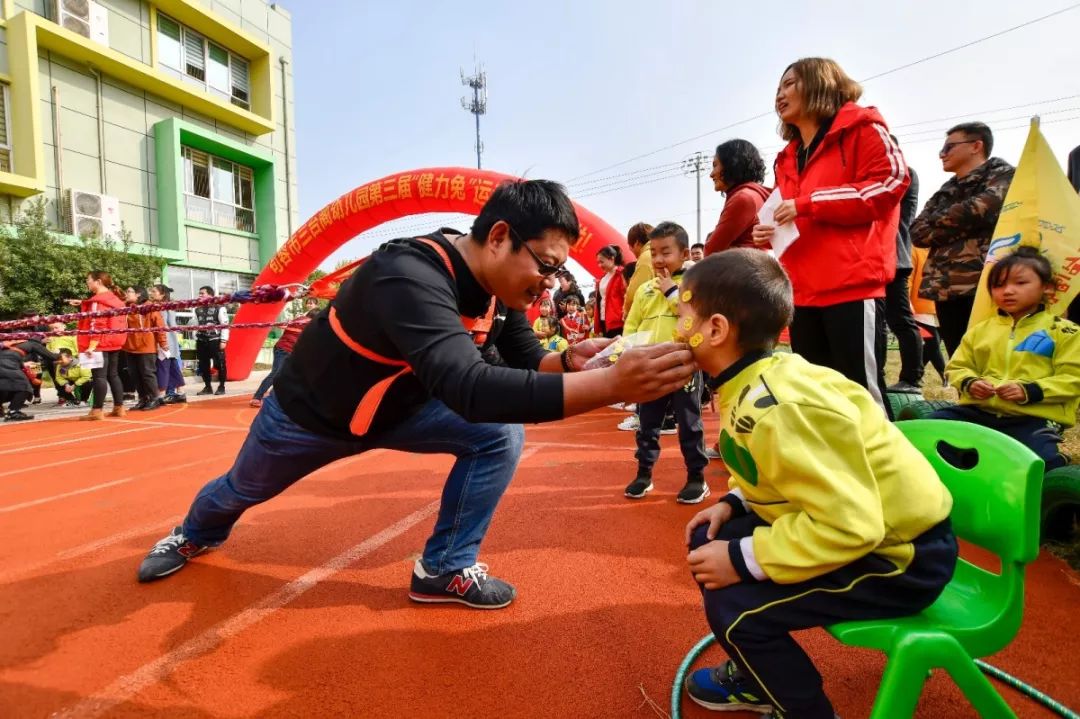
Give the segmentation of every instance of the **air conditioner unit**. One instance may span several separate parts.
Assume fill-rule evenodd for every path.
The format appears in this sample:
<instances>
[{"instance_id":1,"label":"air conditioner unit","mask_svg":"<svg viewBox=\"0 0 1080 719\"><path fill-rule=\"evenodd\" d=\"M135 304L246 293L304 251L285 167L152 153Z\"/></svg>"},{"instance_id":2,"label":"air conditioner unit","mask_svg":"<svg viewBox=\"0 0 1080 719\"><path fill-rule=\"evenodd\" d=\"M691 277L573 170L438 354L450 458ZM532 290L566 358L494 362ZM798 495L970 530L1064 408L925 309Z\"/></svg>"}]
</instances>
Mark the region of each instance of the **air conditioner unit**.
<instances>
[{"instance_id":1,"label":"air conditioner unit","mask_svg":"<svg viewBox=\"0 0 1080 719\"><path fill-rule=\"evenodd\" d=\"M105 7L92 0L55 0L54 20L64 28L107 46L108 42L108 12Z\"/></svg>"},{"instance_id":2,"label":"air conditioner unit","mask_svg":"<svg viewBox=\"0 0 1080 719\"><path fill-rule=\"evenodd\" d=\"M70 233L79 236L95 236L100 238L111 237L116 238L121 228L118 198L71 189L68 196L68 216L70 220Z\"/></svg>"}]
</instances>

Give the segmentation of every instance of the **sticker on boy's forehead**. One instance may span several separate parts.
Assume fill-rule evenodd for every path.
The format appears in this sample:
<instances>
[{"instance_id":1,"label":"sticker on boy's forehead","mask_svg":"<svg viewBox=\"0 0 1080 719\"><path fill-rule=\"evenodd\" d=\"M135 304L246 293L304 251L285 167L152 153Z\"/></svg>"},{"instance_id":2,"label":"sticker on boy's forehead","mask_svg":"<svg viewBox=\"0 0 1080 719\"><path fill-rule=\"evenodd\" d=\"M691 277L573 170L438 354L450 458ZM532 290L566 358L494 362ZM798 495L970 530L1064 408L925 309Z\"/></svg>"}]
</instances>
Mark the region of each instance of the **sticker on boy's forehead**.
<instances>
[{"instance_id":1,"label":"sticker on boy's forehead","mask_svg":"<svg viewBox=\"0 0 1080 719\"><path fill-rule=\"evenodd\" d=\"M681 295L681 301L685 303L690 301L692 298L692 292L689 290L684 290Z\"/></svg>"},{"instance_id":2,"label":"sticker on boy's forehead","mask_svg":"<svg viewBox=\"0 0 1080 719\"><path fill-rule=\"evenodd\" d=\"M690 339L689 343L692 348L695 348L701 345L703 341L703 335L700 333L695 333Z\"/></svg>"},{"instance_id":3,"label":"sticker on boy's forehead","mask_svg":"<svg viewBox=\"0 0 1080 719\"><path fill-rule=\"evenodd\" d=\"M683 318L682 325L683 329L689 331L693 326L693 318L689 317Z\"/></svg>"}]
</instances>

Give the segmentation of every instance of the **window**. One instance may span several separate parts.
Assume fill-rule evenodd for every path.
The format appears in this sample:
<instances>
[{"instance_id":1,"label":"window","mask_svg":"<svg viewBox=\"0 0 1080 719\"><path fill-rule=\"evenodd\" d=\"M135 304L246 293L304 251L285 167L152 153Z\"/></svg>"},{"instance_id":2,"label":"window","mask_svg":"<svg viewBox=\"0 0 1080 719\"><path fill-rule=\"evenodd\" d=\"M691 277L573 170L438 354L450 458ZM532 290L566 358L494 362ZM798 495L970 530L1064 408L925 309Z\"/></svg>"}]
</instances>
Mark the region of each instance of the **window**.
<instances>
[{"instance_id":1,"label":"window","mask_svg":"<svg viewBox=\"0 0 1080 719\"><path fill-rule=\"evenodd\" d=\"M12 152L11 143L9 135L10 121L9 106L9 90L7 84L0 84L0 171L5 172L12 172Z\"/></svg>"},{"instance_id":2,"label":"window","mask_svg":"<svg viewBox=\"0 0 1080 719\"><path fill-rule=\"evenodd\" d=\"M234 293L239 290L250 289L255 278L253 275L241 274L230 272L175 266L169 268L168 274L169 278L168 283L173 289L172 298L176 300L193 299L197 297L199 287L208 285L214 288L216 293Z\"/></svg>"},{"instance_id":3,"label":"window","mask_svg":"<svg viewBox=\"0 0 1080 719\"><path fill-rule=\"evenodd\" d=\"M196 84L244 109L250 109L249 62L168 17L158 13L158 61L162 69L180 78Z\"/></svg>"},{"instance_id":4,"label":"window","mask_svg":"<svg viewBox=\"0 0 1080 719\"><path fill-rule=\"evenodd\" d=\"M253 196L253 169L188 147L183 147L185 206L186 217L191 220L221 227L255 233L255 218Z\"/></svg>"}]
</instances>

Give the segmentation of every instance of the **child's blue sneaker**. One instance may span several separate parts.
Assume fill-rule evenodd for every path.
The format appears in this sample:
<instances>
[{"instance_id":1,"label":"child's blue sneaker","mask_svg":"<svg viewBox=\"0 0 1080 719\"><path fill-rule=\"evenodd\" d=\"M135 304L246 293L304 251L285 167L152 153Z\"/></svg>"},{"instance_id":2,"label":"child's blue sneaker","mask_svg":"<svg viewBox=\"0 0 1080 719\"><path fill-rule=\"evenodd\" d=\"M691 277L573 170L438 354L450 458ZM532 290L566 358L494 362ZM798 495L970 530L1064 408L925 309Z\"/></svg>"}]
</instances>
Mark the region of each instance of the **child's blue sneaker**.
<instances>
[{"instance_id":1,"label":"child's blue sneaker","mask_svg":"<svg viewBox=\"0 0 1080 719\"><path fill-rule=\"evenodd\" d=\"M688 695L694 702L708 709L716 711L747 711L765 714L771 713L773 708L761 695L761 691L754 682L744 675L738 668L734 661L730 660L716 667L697 670L687 677L684 684Z\"/></svg>"}]
</instances>

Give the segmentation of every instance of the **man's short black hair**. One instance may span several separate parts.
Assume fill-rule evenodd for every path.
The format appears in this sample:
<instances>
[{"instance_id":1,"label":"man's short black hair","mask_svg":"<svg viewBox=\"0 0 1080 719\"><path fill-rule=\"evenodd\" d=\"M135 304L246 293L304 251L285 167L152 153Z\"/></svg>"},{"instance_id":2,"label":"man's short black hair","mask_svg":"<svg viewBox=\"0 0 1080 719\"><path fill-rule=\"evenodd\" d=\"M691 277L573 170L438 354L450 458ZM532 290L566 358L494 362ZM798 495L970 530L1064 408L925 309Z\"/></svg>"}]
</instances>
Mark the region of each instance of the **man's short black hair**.
<instances>
[{"instance_id":1,"label":"man's short black hair","mask_svg":"<svg viewBox=\"0 0 1080 719\"><path fill-rule=\"evenodd\" d=\"M69 358L74 356L70 349L66 347L63 347L58 350L58 355L69 357Z\"/></svg>"},{"instance_id":2,"label":"man's short black hair","mask_svg":"<svg viewBox=\"0 0 1080 719\"><path fill-rule=\"evenodd\" d=\"M693 243L690 247L690 249L700 249L704 250L705 245L703 244L705 243L696 242L698 243Z\"/></svg>"},{"instance_id":3,"label":"man's short black hair","mask_svg":"<svg viewBox=\"0 0 1080 719\"><path fill-rule=\"evenodd\" d=\"M946 135L952 134L958 132L964 134L967 139L978 140L982 141L984 152L984 157L989 158L992 152L994 143L993 135L991 129L985 124L981 122L970 122L959 124L949 129Z\"/></svg>"},{"instance_id":4,"label":"man's short black hair","mask_svg":"<svg viewBox=\"0 0 1080 719\"><path fill-rule=\"evenodd\" d=\"M660 239L673 236L676 240L678 246L680 250L687 250L689 246L689 236L685 229L679 224L669 221L665 221L658 224L649 234L649 239Z\"/></svg>"},{"instance_id":5,"label":"man's short black hair","mask_svg":"<svg viewBox=\"0 0 1080 719\"><path fill-rule=\"evenodd\" d=\"M513 249L518 251L523 241L540 237L546 230L554 230L566 234L572 244L579 238L580 226L573 206L562 184L547 180L517 180L503 182L493 191L471 228L471 235L476 242L482 244L486 242L492 226L500 220L508 223L514 230L510 234Z\"/></svg>"},{"instance_id":6,"label":"man's short black hair","mask_svg":"<svg viewBox=\"0 0 1080 719\"><path fill-rule=\"evenodd\" d=\"M741 139L733 139L720 144L716 149L715 156L721 163L723 170L722 176L725 183L731 188L749 182L763 183L766 167L759 151L751 142Z\"/></svg>"},{"instance_id":7,"label":"man's short black hair","mask_svg":"<svg viewBox=\"0 0 1080 719\"><path fill-rule=\"evenodd\" d=\"M215 295L215 291L214 291L213 287L206 285L199 287L199 291L206 290L208 294L212 295L211 296Z\"/></svg>"},{"instance_id":8,"label":"man's short black hair","mask_svg":"<svg viewBox=\"0 0 1080 719\"><path fill-rule=\"evenodd\" d=\"M684 276L682 288L690 292L690 305L699 318L706 318L716 314L723 314L735 328L740 349L744 351L773 349L781 331L790 324L793 313L793 301L791 283L778 261L769 254L760 250L748 248L734 248L708 256L688 270Z\"/></svg>"}]
</instances>

